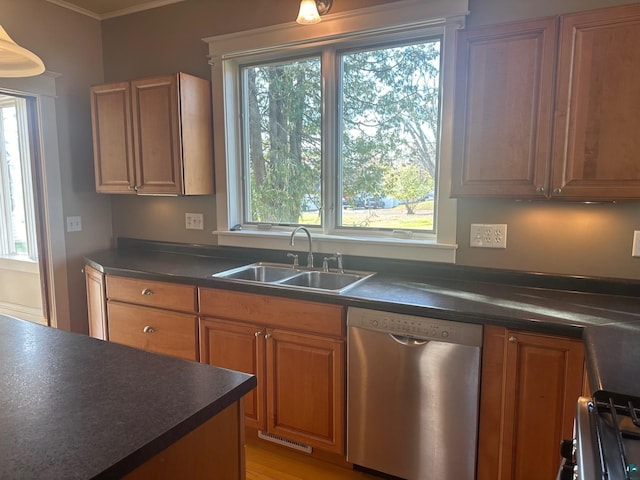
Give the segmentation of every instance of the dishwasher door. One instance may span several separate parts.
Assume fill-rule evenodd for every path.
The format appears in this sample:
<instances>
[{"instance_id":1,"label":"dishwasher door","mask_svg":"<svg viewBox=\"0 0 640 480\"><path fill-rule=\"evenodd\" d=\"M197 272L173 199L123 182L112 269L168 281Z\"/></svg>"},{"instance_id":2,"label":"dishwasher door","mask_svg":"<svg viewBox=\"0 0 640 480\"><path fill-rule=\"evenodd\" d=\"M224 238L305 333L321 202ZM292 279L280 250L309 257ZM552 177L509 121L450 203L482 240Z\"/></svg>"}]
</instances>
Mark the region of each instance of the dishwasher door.
<instances>
[{"instance_id":1,"label":"dishwasher door","mask_svg":"<svg viewBox=\"0 0 640 480\"><path fill-rule=\"evenodd\" d=\"M361 312L362 324L376 325L374 329L349 325L348 330L348 395L347 418L348 425L347 458L349 462L371 469L410 480L471 480L475 478L479 394L480 358L482 331L481 325L461 324L429 319L421 319L431 322L428 327L407 327L400 330L433 332L440 338L447 337L447 341L410 337L381 331L398 325L397 316L373 316L374 320L368 319L366 311ZM469 339L469 332L461 332L468 326L474 329L472 345L454 343L456 337ZM446 326L433 330L433 322L455 325L450 331ZM401 316L404 320L417 317Z\"/></svg>"}]
</instances>

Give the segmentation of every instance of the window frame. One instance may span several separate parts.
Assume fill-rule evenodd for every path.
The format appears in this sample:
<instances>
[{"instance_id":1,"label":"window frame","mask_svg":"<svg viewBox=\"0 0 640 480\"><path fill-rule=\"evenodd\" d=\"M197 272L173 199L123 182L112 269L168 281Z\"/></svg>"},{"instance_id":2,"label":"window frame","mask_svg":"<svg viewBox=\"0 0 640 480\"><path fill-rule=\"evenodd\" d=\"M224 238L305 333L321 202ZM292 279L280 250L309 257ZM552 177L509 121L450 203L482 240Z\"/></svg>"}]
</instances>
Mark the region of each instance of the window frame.
<instances>
[{"instance_id":1,"label":"window frame","mask_svg":"<svg viewBox=\"0 0 640 480\"><path fill-rule=\"evenodd\" d=\"M463 27L467 8L467 0L438 0L428 3L424 0L409 0L322 17L322 23L309 27L292 23L203 39L209 46L214 104L215 148L216 158L225 160L216 162L216 204L218 244L261 248L284 249L289 245L283 240L291 233L291 227L243 225L241 207L243 187L242 170L242 122L240 106L240 65L316 53L321 49L337 52L349 49L437 37L441 38L441 62L440 151L436 194L438 207L434 215L435 234L430 233L393 236L380 236L377 231L346 232L336 226L332 208L336 208L337 186L332 180L337 174L336 124L323 124L322 160L323 164L322 186L324 199L333 203L324 207L323 218L324 229L310 226L317 252L329 253L339 251L348 254L437 261L454 263L456 248L456 200L449 198L450 186L453 103L453 90L455 71L455 31ZM330 99L324 102L323 122L336 118L335 101L338 93L331 82L326 82L325 74L336 78L336 63L327 62L323 52L323 95Z\"/></svg>"}]
</instances>

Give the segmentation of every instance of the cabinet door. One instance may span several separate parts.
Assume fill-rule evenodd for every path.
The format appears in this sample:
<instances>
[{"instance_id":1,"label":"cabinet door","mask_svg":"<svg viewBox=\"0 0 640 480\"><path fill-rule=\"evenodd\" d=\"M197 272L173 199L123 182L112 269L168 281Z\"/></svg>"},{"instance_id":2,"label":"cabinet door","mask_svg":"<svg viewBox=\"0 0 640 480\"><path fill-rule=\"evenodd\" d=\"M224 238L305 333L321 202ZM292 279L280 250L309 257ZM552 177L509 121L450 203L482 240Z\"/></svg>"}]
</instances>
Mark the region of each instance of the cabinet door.
<instances>
[{"instance_id":1,"label":"cabinet door","mask_svg":"<svg viewBox=\"0 0 640 480\"><path fill-rule=\"evenodd\" d=\"M104 275L97 270L87 265L84 269L85 271L89 329L89 336L103 340L108 340L105 303L106 299L105 294Z\"/></svg>"},{"instance_id":2,"label":"cabinet door","mask_svg":"<svg viewBox=\"0 0 640 480\"><path fill-rule=\"evenodd\" d=\"M566 338L504 329L486 325L483 358L477 480L536 480L555 477L561 461L559 446L562 438L572 438L572 426L576 400L582 392L584 355L581 341Z\"/></svg>"},{"instance_id":3,"label":"cabinet door","mask_svg":"<svg viewBox=\"0 0 640 480\"><path fill-rule=\"evenodd\" d=\"M182 194L181 146L177 75L138 80L131 82L132 96L134 155L137 171L137 179L138 193L171 194Z\"/></svg>"},{"instance_id":4,"label":"cabinet door","mask_svg":"<svg viewBox=\"0 0 640 480\"><path fill-rule=\"evenodd\" d=\"M209 318L201 318L199 324L200 362L256 375L257 381L257 388L248 393L245 397L245 425L261 430L266 430L264 410L265 406L264 383L264 335L265 331L263 327L247 324L217 320Z\"/></svg>"},{"instance_id":5,"label":"cabinet door","mask_svg":"<svg viewBox=\"0 0 640 480\"><path fill-rule=\"evenodd\" d=\"M275 434L335 453L344 454L344 409L345 399L344 341L312 335L294 333L268 328L266 338L267 357L266 361L267 379L267 420L269 433Z\"/></svg>"},{"instance_id":6,"label":"cabinet door","mask_svg":"<svg viewBox=\"0 0 640 480\"><path fill-rule=\"evenodd\" d=\"M458 33L457 45L458 49L452 183L452 196L531 197L544 196L551 154L552 100L557 24L555 17L537 20L464 30Z\"/></svg>"},{"instance_id":7,"label":"cabinet door","mask_svg":"<svg viewBox=\"0 0 640 480\"><path fill-rule=\"evenodd\" d=\"M195 315L181 314L154 308L123 304L109 301L107 304L109 337L110 341L123 344L145 350L174 356L194 361L198 360L197 324Z\"/></svg>"},{"instance_id":8,"label":"cabinet door","mask_svg":"<svg viewBox=\"0 0 640 480\"><path fill-rule=\"evenodd\" d=\"M96 191L103 193L134 193L135 181L131 120L130 86L128 82L123 82L92 87L90 91Z\"/></svg>"},{"instance_id":9,"label":"cabinet door","mask_svg":"<svg viewBox=\"0 0 640 480\"><path fill-rule=\"evenodd\" d=\"M553 167L553 194L563 197L589 200L634 199L640 198L640 163L638 159L640 152L640 89L637 84L640 60L640 4L624 6L561 16L561 26L557 89Z\"/></svg>"}]
</instances>

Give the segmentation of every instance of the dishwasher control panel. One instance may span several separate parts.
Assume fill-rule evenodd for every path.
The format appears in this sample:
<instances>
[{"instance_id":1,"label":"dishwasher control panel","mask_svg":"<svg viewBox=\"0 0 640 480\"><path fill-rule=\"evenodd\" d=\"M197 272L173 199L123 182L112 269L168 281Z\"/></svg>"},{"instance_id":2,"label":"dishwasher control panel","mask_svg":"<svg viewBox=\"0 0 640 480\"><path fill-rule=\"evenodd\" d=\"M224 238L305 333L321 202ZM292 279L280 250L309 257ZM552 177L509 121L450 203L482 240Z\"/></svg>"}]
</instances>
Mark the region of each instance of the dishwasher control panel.
<instances>
[{"instance_id":1,"label":"dishwasher control panel","mask_svg":"<svg viewBox=\"0 0 640 480\"><path fill-rule=\"evenodd\" d=\"M366 329L423 340L434 340L476 346L482 346L482 325L450 321L425 317L350 307L347 316L347 326Z\"/></svg>"}]
</instances>

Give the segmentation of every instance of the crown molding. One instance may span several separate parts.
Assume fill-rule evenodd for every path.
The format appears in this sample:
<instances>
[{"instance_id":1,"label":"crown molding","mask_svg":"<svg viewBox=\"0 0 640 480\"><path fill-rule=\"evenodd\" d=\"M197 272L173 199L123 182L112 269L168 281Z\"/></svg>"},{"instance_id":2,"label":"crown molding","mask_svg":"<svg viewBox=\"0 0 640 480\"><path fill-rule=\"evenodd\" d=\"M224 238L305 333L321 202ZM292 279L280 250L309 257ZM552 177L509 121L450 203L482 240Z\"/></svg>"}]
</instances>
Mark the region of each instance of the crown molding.
<instances>
[{"instance_id":1,"label":"crown molding","mask_svg":"<svg viewBox=\"0 0 640 480\"><path fill-rule=\"evenodd\" d=\"M142 4L122 9L116 10L101 14L89 10L64 0L46 0L48 2L73 11L100 21L108 19L131 14L176 3L182 2L186 0L154 0L146 2Z\"/></svg>"}]
</instances>

